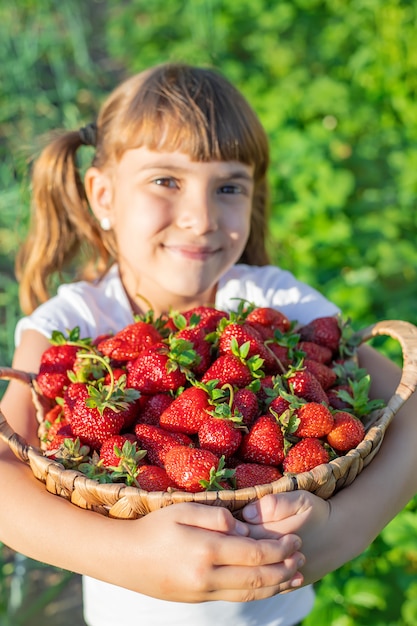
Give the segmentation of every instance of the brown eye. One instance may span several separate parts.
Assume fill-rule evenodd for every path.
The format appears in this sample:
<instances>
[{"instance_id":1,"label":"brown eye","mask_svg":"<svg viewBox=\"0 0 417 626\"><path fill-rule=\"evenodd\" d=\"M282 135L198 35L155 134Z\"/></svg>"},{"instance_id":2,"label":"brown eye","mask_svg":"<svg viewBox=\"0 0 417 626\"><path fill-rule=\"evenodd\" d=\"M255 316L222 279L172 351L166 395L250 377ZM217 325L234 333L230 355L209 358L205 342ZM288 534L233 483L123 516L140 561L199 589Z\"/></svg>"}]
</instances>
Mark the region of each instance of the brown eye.
<instances>
[{"instance_id":1,"label":"brown eye","mask_svg":"<svg viewBox=\"0 0 417 626\"><path fill-rule=\"evenodd\" d=\"M165 187L170 188L178 188L178 185L176 180L170 177L159 177L161 178L157 178L153 181L156 185Z\"/></svg>"}]
</instances>

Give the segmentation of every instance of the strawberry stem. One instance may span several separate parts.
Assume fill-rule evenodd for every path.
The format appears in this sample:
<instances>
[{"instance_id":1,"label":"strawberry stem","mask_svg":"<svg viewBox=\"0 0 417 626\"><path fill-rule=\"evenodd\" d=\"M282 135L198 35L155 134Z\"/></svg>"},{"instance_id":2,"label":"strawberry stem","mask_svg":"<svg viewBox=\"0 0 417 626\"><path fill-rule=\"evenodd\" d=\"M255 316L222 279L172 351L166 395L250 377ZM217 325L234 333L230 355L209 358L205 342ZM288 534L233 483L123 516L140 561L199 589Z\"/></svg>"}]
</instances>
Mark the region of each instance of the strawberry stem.
<instances>
[{"instance_id":1,"label":"strawberry stem","mask_svg":"<svg viewBox=\"0 0 417 626\"><path fill-rule=\"evenodd\" d=\"M228 404L230 409L232 409L232 406L234 398L234 391L233 387L230 383L226 383L220 388L223 390L229 390L229 400Z\"/></svg>"},{"instance_id":2,"label":"strawberry stem","mask_svg":"<svg viewBox=\"0 0 417 626\"><path fill-rule=\"evenodd\" d=\"M81 359L82 358L95 360L102 364L107 371L109 375L110 379L110 383L108 386L108 391L105 400L107 403L110 399L114 390L115 385L115 381L112 367L110 365L106 359L102 357L97 354L89 353L82 353L78 355Z\"/></svg>"}]
</instances>

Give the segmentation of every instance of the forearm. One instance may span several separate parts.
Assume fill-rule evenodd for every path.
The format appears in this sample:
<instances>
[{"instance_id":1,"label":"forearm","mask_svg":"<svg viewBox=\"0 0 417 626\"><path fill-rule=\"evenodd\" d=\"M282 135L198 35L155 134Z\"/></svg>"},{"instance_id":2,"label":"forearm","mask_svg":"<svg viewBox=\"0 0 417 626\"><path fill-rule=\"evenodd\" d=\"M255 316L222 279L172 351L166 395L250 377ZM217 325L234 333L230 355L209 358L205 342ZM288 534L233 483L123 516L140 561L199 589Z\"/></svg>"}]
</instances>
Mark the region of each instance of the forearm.
<instances>
[{"instance_id":1,"label":"forearm","mask_svg":"<svg viewBox=\"0 0 417 626\"><path fill-rule=\"evenodd\" d=\"M110 564L117 548L117 533L112 533L111 526L117 522L97 514L79 509L64 499L48 493L44 485L33 477L29 468L15 458L7 451L3 451L4 444L0 444L2 449L0 456L0 492L2 496L2 509L0 523L0 540L13 549L37 560L72 571L102 578L106 569L100 568L100 562L104 557Z\"/></svg>"},{"instance_id":2,"label":"forearm","mask_svg":"<svg viewBox=\"0 0 417 626\"><path fill-rule=\"evenodd\" d=\"M376 520L376 532L371 532L372 523L368 524L372 538L398 513L417 492L417 393L415 391L393 418L387 429L380 449L369 465L357 478L351 487L345 493L346 506L354 506L355 497L368 505L363 508L370 511L370 518ZM400 379L400 370L391 361L368 349L361 352L360 363L370 373L373 384L372 392L374 397L383 397L387 402L394 394ZM343 492L334 499L342 499Z\"/></svg>"}]
</instances>

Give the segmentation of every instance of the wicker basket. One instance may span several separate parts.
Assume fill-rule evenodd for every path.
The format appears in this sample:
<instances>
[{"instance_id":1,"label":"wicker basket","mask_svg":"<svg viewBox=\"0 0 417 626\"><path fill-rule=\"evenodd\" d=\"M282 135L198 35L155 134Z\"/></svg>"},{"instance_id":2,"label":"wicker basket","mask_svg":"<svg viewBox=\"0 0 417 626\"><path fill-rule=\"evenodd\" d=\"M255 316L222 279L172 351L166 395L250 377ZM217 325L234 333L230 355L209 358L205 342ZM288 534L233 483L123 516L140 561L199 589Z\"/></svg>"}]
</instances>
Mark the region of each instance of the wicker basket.
<instances>
[{"instance_id":1,"label":"wicker basket","mask_svg":"<svg viewBox=\"0 0 417 626\"><path fill-rule=\"evenodd\" d=\"M308 472L284 477L272 483L244 489L190 493L181 491L165 492L149 492L121 484L101 484L74 470L67 470L59 463L44 456L41 450L29 445L13 431L0 410L0 435L18 458L29 465L35 477L44 483L48 492L65 498L81 508L90 509L108 516L125 519L135 519L164 506L187 501L226 507L238 516L241 509L248 503L265 495L303 489L312 492L325 499L352 482L374 457L382 442L385 432L393 417L417 387L417 327L407 322L394 320L379 322L359 332L360 341L364 342L378 335L388 335L400 343L403 355L403 367L401 380L395 392L384 409L374 412L370 417L365 438L357 447L346 454L326 464L321 465ZM0 379L17 379L31 387L34 402L38 413L42 413L41 399L36 392L33 385L34 375L7 368L0 368Z\"/></svg>"}]
</instances>

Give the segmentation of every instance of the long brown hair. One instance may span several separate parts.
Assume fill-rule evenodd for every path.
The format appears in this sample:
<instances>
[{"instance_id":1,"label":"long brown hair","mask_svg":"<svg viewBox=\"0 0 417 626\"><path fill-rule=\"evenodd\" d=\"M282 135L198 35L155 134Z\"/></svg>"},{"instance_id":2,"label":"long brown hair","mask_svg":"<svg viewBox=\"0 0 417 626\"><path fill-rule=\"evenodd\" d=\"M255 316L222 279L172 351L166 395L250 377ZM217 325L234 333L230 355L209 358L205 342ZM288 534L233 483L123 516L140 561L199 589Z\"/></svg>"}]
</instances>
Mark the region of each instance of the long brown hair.
<instances>
[{"instance_id":1,"label":"long brown hair","mask_svg":"<svg viewBox=\"0 0 417 626\"><path fill-rule=\"evenodd\" d=\"M153 150L182 151L195 161L234 160L254 166L254 193L250 236L240 261L252 265L266 265L269 261L266 249L267 219L267 188L266 175L269 163L268 140L260 121L242 94L228 81L214 70L181 64L164 64L139 73L120 84L104 102L97 119L96 148L93 164L100 168L109 167L120 159L125 150L143 146ZM89 208L76 157L78 148L85 142L78 131L58 133L44 149L35 163L32 178L32 216L29 234L17 257L16 272L20 282L20 298L22 310L29 314L38 304L50 298L54 276L59 276L75 261L82 263L83 271L78 275L88 279L100 277L117 257L117 252L112 234L101 230Z\"/></svg>"}]
</instances>

